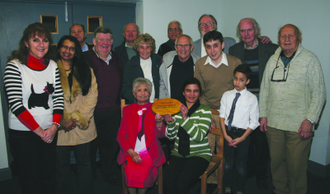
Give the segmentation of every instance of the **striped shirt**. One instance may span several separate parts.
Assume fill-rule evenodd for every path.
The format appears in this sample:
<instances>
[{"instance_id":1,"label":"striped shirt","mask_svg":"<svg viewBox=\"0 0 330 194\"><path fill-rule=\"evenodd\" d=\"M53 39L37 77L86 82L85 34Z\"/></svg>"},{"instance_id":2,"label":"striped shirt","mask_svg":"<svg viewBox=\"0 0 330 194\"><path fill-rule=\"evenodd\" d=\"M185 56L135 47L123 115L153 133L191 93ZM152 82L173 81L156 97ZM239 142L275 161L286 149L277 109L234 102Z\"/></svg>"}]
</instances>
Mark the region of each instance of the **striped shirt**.
<instances>
[{"instance_id":1,"label":"striped shirt","mask_svg":"<svg viewBox=\"0 0 330 194\"><path fill-rule=\"evenodd\" d=\"M193 156L201 157L210 162L212 155L209 146L207 135L211 122L212 113L209 107L205 105L201 104L201 106L189 117L184 120L182 118L181 112L173 116L175 121L172 123L168 123L165 134L170 140L175 140L174 148L171 154L180 157L184 157L178 153L179 137L177 136L179 129L179 125L187 132L190 137L190 154L185 157L195 157Z\"/></svg>"}]
</instances>

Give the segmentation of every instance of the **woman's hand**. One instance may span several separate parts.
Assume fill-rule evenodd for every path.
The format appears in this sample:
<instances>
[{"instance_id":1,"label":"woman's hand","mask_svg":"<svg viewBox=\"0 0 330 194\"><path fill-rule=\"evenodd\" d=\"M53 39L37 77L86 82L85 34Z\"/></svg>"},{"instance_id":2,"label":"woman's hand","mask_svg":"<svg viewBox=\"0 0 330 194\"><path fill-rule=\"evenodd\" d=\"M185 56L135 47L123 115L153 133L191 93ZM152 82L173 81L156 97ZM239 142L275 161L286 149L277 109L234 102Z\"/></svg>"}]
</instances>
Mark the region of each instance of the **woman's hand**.
<instances>
[{"instance_id":1,"label":"woman's hand","mask_svg":"<svg viewBox=\"0 0 330 194\"><path fill-rule=\"evenodd\" d=\"M53 140L57 130L57 126L53 125L50 127L46 130L45 129L45 134L42 140L47 143L51 143Z\"/></svg>"},{"instance_id":2,"label":"woman's hand","mask_svg":"<svg viewBox=\"0 0 330 194\"><path fill-rule=\"evenodd\" d=\"M173 123L174 121L173 117L171 115L167 113L167 114L164 115L164 119L166 122Z\"/></svg>"},{"instance_id":3,"label":"woman's hand","mask_svg":"<svg viewBox=\"0 0 330 194\"><path fill-rule=\"evenodd\" d=\"M128 153L131 157L133 162L137 163L138 164L142 162L142 160L138 153L137 153L132 149L127 150Z\"/></svg>"},{"instance_id":4,"label":"woman's hand","mask_svg":"<svg viewBox=\"0 0 330 194\"><path fill-rule=\"evenodd\" d=\"M185 105L181 104L180 108L182 116L182 118L184 121L187 117L188 111L188 109Z\"/></svg>"},{"instance_id":5,"label":"woman's hand","mask_svg":"<svg viewBox=\"0 0 330 194\"><path fill-rule=\"evenodd\" d=\"M71 130L75 128L76 126L76 122L77 122L79 121L71 118L63 127L64 127L64 129L66 132Z\"/></svg>"},{"instance_id":6,"label":"woman's hand","mask_svg":"<svg viewBox=\"0 0 330 194\"><path fill-rule=\"evenodd\" d=\"M164 119L158 112L155 117L155 121L156 123L160 123L163 122Z\"/></svg>"},{"instance_id":7,"label":"woman's hand","mask_svg":"<svg viewBox=\"0 0 330 194\"><path fill-rule=\"evenodd\" d=\"M45 132L40 126L32 132L36 133L34 134L36 134L43 140Z\"/></svg>"}]
</instances>

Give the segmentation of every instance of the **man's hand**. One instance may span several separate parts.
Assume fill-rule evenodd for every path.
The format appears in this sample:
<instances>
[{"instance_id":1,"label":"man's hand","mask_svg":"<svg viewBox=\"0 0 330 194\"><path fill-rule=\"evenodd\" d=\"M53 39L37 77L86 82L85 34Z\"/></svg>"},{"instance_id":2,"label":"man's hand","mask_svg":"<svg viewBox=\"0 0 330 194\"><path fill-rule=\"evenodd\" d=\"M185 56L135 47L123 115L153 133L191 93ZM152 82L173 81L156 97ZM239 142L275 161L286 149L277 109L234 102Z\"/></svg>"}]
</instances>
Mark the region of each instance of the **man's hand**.
<instances>
[{"instance_id":1,"label":"man's hand","mask_svg":"<svg viewBox=\"0 0 330 194\"><path fill-rule=\"evenodd\" d=\"M260 36L261 42L265 44L272 43L272 41L268 38L270 37L264 36Z\"/></svg>"},{"instance_id":2,"label":"man's hand","mask_svg":"<svg viewBox=\"0 0 330 194\"><path fill-rule=\"evenodd\" d=\"M262 132L266 132L267 130L267 118L265 117L261 117L260 120L260 131Z\"/></svg>"},{"instance_id":3,"label":"man's hand","mask_svg":"<svg viewBox=\"0 0 330 194\"><path fill-rule=\"evenodd\" d=\"M312 136L312 133L313 125L310 121L309 122L306 118L301 124L299 129L297 133L300 134L300 139L303 140L307 139Z\"/></svg>"}]
</instances>

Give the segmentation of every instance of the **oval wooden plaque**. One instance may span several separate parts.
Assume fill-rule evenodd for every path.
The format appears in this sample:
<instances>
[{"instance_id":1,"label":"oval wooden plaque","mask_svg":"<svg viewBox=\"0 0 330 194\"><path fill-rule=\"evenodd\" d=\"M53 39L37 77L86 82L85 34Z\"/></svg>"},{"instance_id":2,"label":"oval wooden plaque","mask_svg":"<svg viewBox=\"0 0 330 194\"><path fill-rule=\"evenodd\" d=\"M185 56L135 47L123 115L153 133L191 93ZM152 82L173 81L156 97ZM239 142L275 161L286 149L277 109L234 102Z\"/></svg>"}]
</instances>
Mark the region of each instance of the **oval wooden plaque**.
<instances>
[{"instance_id":1,"label":"oval wooden plaque","mask_svg":"<svg viewBox=\"0 0 330 194\"><path fill-rule=\"evenodd\" d=\"M171 98L164 98L159 100L158 100L153 103L152 108L153 112L160 114L160 115L164 115L168 113L168 114L172 115L177 113L181 110L180 109L181 102L175 99Z\"/></svg>"}]
</instances>

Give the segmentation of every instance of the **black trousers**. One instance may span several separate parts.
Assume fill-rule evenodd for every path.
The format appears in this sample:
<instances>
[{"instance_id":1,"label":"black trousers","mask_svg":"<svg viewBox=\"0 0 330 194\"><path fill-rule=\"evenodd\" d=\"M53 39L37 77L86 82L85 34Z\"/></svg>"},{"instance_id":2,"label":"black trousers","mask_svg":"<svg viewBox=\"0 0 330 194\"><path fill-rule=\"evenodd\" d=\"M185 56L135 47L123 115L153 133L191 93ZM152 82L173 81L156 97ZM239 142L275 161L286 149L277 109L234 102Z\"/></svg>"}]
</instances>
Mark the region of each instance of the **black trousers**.
<instances>
[{"instance_id":1,"label":"black trousers","mask_svg":"<svg viewBox=\"0 0 330 194\"><path fill-rule=\"evenodd\" d=\"M40 137L31 131L18 131L9 129L9 138L10 150L12 154L17 168L19 180L23 194L55 194L55 166L56 154L57 132L51 144L43 142Z\"/></svg>"},{"instance_id":2,"label":"black trousers","mask_svg":"<svg viewBox=\"0 0 330 194\"><path fill-rule=\"evenodd\" d=\"M191 188L195 185L199 178L205 171L209 164L207 160L201 157L196 157L182 158L175 156L171 155L169 166L167 166L164 181L164 194L189 194Z\"/></svg>"},{"instance_id":3,"label":"black trousers","mask_svg":"<svg viewBox=\"0 0 330 194\"><path fill-rule=\"evenodd\" d=\"M75 189L74 190L75 185L74 185L71 177L70 162L70 154L71 148L74 152L77 166L77 189L78 187L77 193L82 194L92 194L92 175L90 155L90 142L74 146L57 146L56 150L57 154L56 159L56 172L57 190L59 194L70 194L74 193Z\"/></svg>"},{"instance_id":4,"label":"black trousers","mask_svg":"<svg viewBox=\"0 0 330 194\"><path fill-rule=\"evenodd\" d=\"M260 127L257 127L250 135L250 143L249 147L248 164L248 175L256 175L257 179L266 179L269 165L269 157L270 159L267 139L265 133L264 133L260 131Z\"/></svg>"},{"instance_id":5,"label":"black trousers","mask_svg":"<svg viewBox=\"0 0 330 194\"><path fill-rule=\"evenodd\" d=\"M99 149L100 158L101 164L101 171L104 178L108 180L112 178L119 178L119 166L117 163L117 159L119 148L119 146L116 139L120 125L121 117L120 108L115 110L100 112L95 112L94 115L95 123L97 131L97 138L91 142L91 161L93 174L97 173L96 172L96 152L98 147Z\"/></svg>"}]
</instances>

